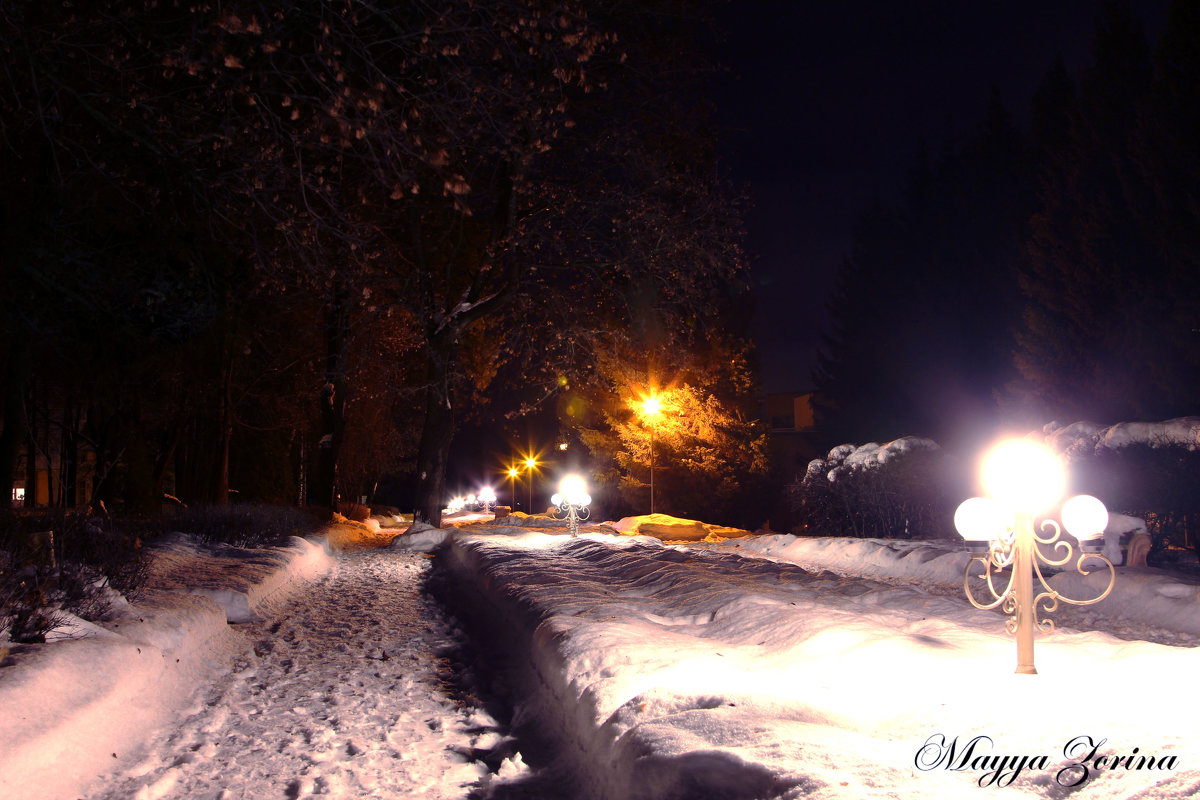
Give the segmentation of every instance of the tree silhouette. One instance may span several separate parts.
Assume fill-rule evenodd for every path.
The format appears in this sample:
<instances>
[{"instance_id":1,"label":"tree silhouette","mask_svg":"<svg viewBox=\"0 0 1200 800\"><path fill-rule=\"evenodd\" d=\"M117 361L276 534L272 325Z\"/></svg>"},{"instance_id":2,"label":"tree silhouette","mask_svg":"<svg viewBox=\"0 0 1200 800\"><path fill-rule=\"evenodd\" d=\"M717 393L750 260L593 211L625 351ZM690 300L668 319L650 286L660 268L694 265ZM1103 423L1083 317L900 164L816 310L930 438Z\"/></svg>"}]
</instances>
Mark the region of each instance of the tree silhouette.
<instances>
[{"instance_id":1,"label":"tree silhouette","mask_svg":"<svg viewBox=\"0 0 1200 800\"><path fill-rule=\"evenodd\" d=\"M1011 332L1019 306L1016 278L1025 221L1033 206L1032 162L1026 142L1013 125L995 93L983 124L965 141L948 143L935 159L923 156L910 174L900 208L893 212L878 207L864 214L854 234L854 249L841 267L830 306L834 326L827 337L815 377L817 424L827 442L885 440L912 434L963 443L985 434L998 415L994 388L1011 379Z\"/></svg>"}]
</instances>

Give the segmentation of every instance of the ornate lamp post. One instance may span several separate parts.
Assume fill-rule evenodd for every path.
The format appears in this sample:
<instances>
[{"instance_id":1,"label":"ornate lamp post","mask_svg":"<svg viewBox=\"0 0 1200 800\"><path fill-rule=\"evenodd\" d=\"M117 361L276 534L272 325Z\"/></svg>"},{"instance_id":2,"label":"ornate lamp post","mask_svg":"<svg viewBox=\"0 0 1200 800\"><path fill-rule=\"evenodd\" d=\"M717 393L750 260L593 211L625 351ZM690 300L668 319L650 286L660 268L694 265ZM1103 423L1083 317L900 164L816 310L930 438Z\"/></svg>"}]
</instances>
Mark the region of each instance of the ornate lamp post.
<instances>
[{"instance_id":1,"label":"ornate lamp post","mask_svg":"<svg viewBox=\"0 0 1200 800\"><path fill-rule=\"evenodd\" d=\"M955 512L955 526L967 542L972 555L964 572L964 589L969 601L977 608L986 610L1000 607L1009 617L1005 628L1016 636L1018 653L1017 674L1034 674L1034 627L1046 634L1054 629L1053 619L1038 616L1056 611L1060 601L1076 605L1088 605L1101 601L1111 592L1115 582L1115 570L1111 562L1099 553L1102 543L1095 540L1107 527L1107 511L1098 499L1083 494L1069 499L1061 509L1062 525L1052 519L1044 519L1035 530L1035 518L1055 504L1062 493L1065 483L1062 467L1052 452L1028 440L1009 440L998 445L984 457L980 478L987 497L968 498ZM1082 564L1089 558L1102 562L1093 566L1109 570L1108 586L1097 597L1082 600L1066 597L1048 586L1040 564L1058 568L1075 557L1071 543L1060 539L1063 527L1080 542L1080 552L1074 566L1082 576L1090 573ZM971 586L972 568L978 563L983 568L976 576L985 579L989 597L977 599ZM1052 556L1042 552L1041 545L1052 546ZM1034 580L1035 574L1041 589L1035 596Z\"/></svg>"},{"instance_id":2,"label":"ornate lamp post","mask_svg":"<svg viewBox=\"0 0 1200 800\"><path fill-rule=\"evenodd\" d=\"M649 449L650 465L650 513L654 514L655 505L654 500L654 472L655 464L654 455L655 433L655 424L661 412L661 401L657 395L652 394L642 402L642 413L649 422L650 434L650 445Z\"/></svg>"},{"instance_id":3,"label":"ornate lamp post","mask_svg":"<svg viewBox=\"0 0 1200 800\"><path fill-rule=\"evenodd\" d=\"M477 498L482 505L485 513L491 511L491 504L495 503L497 498L493 489L485 486L478 491Z\"/></svg>"},{"instance_id":4,"label":"ornate lamp post","mask_svg":"<svg viewBox=\"0 0 1200 800\"><path fill-rule=\"evenodd\" d=\"M572 474L563 477L558 486L559 491L551 497L551 502L568 521L571 534L573 538L578 536L578 523L582 520L586 520L590 514L589 506L591 498L587 491L587 486L585 481L581 476Z\"/></svg>"}]
</instances>

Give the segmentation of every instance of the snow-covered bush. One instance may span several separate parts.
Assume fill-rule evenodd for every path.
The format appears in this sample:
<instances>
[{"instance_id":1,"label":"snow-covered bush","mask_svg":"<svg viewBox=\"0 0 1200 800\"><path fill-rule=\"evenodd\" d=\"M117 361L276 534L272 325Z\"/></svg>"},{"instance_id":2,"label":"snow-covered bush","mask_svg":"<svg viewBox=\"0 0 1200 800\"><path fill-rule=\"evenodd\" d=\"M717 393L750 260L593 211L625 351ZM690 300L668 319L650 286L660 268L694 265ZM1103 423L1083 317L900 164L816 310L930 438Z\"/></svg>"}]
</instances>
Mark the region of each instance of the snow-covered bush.
<instances>
[{"instance_id":1,"label":"snow-covered bush","mask_svg":"<svg viewBox=\"0 0 1200 800\"><path fill-rule=\"evenodd\" d=\"M365 522L371 515L372 509L368 506L359 503L344 501L339 501L337 505L338 513L352 521L359 522Z\"/></svg>"},{"instance_id":2,"label":"snow-covered bush","mask_svg":"<svg viewBox=\"0 0 1200 800\"><path fill-rule=\"evenodd\" d=\"M1168 544L1183 546L1185 542L1200 552L1200 450L1176 443L1157 446L1141 442L1116 447L1099 447L1070 454L1073 489L1099 496L1112 511L1144 518L1154 543L1151 554L1152 562Z\"/></svg>"},{"instance_id":3,"label":"snow-covered bush","mask_svg":"<svg viewBox=\"0 0 1200 800\"><path fill-rule=\"evenodd\" d=\"M147 563L143 553L137 524L119 525L107 516L71 511L53 510L35 514L10 514L0 518L0 631L7 631L8 637L17 642L38 642L59 625L62 611L92 621L102 619L108 611L115 593L128 598L136 597L147 578Z\"/></svg>"},{"instance_id":4,"label":"snow-covered bush","mask_svg":"<svg viewBox=\"0 0 1200 800\"><path fill-rule=\"evenodd\" d=\"M841 445L832 449L826 457L810 461L806 474L791 490L791 500L804 533L811 535L880 538L953 538L953 510L966 494L961 466L929 439L906 437L885 444Z\"/></svg>"},{"instance_id":5,"label":"snow-covered bush","mask_svg":"<svg viewBox=\"0 0 1200 800\"><path fill-rule=\"evenodd\" d=\"M205 541L225 543L240 547L256 547L277 544L293 536L303 537L317 533L323 525L323 521L303 510L292 506L248 504L225 506L196 506L182 509L167 521L171 531L193 534Z\"/></svg>"}]
</instances>

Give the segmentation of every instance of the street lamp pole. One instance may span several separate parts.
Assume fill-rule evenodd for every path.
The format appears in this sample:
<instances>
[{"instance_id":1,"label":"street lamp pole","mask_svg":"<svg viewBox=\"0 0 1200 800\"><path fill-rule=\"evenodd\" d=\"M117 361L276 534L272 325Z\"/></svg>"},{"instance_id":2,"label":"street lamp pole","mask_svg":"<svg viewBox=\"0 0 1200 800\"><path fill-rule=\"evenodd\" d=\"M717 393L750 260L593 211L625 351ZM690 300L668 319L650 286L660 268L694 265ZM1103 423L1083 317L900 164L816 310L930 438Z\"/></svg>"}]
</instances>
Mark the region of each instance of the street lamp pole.
<instances>
[{"instance_id":1,"label":"street lamp pole","mask_svg":"<svg viewBox=\"0 0 1200 800\"><path fill-rule=\"evenodd\" d=\"M1066 479L1052 453L1026 440L1014 440L997 445L985 458L981 474L987 497L969 498L955 512L955 526L967 542L971 556L964 571L963 588L971 605L984 610L999 608L1010 617L1005 628L1017 637L1017 674L1037 674L1034 659L1034 629L1047 634L1054 629L1054 621L1045 615L1056 610L1060 602L1076 605L1091 605L1104 599L1113 589L1116 574L1112 563L1100 553L1102 542L1097 539L1107 527L1108 513L1099 499L1086 495L1071 497L1061 508L1062 523L1047 518L1039 526L1044 533L1035 530L1034 517L1057 503ZM1060 537L1064 528L1077 540L1079 548L1075 569L1082 575L1088 575L1087 559L1108 572L1107 586L1094 598L1078 599L1066 596L1049 586L1038 562L1058 568L1075 558L1075 549ZM986 595L976 598L971 578L984 579ZM1041 589L1035 596L1034 572ZM1053 555L1040 550L1044 545Z\"/></svg>"},{"instance_id":2,"label":"street lamp pole","mask_svg":"<svg viewBox=\"0 0 1200 800\"><path fill-rule=\"evenodd\" d=\"M661 411L661 401L657 395L652 394L641 403L644 416L648 419L650 430L650 446L649 451L650 473L650 513L655 514L654 474L655 470L655 443L656 421Z\"/></svg>"},{"instance_id":3,"label":"street lamp pole","mask_svg":"<svg viewBox=\"0 0 1200 800\"><path fill-rule=\"evenodd\" d=\"M536 459L529 457L524 462L527 469L528 479L529 504L527 513L533 514L532 499L533 477L534 469L537 465Z\"/></svg>"},{"instance_id":4,"label":"street lamp pole","mask_svg":"<svg viewBox=\"0 0 1200 800\"><path fill-rule=\"evenodd\" d=\"M655 461L654 457L655 423L652 416L650 424L650 514L655 514L654 491L654 475Z\"/></svg>"},{"instance_id":5,"label":"street lamp pole","mask_svg":"<svg viewBox=\"0 0 1200 800\"><path fill-rule=\"evenodd\" d=\"M1015 611L1017 654L1016 674L1037 674L1034 662L1034 631L1035 623L1033 581L1034 553L1033 520L1032 515L1018 512L1015 516L1015 525L1017 529L1013 567L1016 583L1016 607Z\"/></svg>"}]
</instances>

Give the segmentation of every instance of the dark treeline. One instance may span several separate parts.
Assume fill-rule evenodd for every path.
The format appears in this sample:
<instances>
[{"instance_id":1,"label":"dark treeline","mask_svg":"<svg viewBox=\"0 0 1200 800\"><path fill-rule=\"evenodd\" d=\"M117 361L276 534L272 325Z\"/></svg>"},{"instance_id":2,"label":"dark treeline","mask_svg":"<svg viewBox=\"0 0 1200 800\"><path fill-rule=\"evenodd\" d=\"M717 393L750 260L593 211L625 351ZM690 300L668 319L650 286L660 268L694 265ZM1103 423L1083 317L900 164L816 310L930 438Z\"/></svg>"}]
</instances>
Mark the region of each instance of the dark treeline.
<instances>
[{"instance_id":1,"label":"dark treeline","mask_svg":"<svg viewBox=\"0 0 1200 800\"><path fill-rule=\"evenodd\" d=\"M1186 1L1172 3L1162 40L1153 48L1126 3L1108 3L1098 24L1091 65L1076 83L1060 62L1047 73L1033 101L1030 131L1019 130L995 95L980 129L918 158L897 208L873 208L862 216L831 303L833 322L816 376L818 423L827 442L883 440L916 433L959 447L978 444L1002 427L1031 429L1051 420L1160 420L1197 412L1200 366L1200 6Z\"/></svg>"},{"instance_id":2,"label":"dark treeline","mask_svg":"<svg viewBox=\"0 0 1200 800\"><path fill-rule=\"evenodd\" d=\"M13 482L25 482L28 501L152 511L166 492L186 503L226 503L229 497L331 506L337 499L369 495L387 475L412 475L413 504L425 519L440 520L448 455L456 430L490 400L524 386L524 400L606 381L601 366L616 346L641 355L673 351L697 337L697 320L738 292L740 222L717 171L703 104L687 89L706 67L689 43L702 23L688 3L515 1L410 3L118 0L100 6L0 1L0 120L0 504L7 507Z\"/></svg>"}]
</instances>

